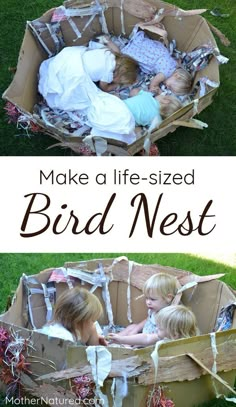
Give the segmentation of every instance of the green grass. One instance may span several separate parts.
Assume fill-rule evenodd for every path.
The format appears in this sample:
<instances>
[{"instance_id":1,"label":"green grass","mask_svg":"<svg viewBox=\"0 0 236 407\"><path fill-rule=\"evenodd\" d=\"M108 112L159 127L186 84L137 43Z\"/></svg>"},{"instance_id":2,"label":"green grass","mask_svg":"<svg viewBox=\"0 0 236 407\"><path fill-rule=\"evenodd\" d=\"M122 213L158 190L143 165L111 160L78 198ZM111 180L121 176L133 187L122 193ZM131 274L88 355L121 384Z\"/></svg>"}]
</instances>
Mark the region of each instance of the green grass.
<instances>
[{"instance_id":1,"label":"green grass","mask_svg":"<svg viewBox=\"0 0 236 407\"><path fill-rule=\"evenodd\" d=\"M84 254L76 253L36 253L18 254L14 253L8 254L3 252L0 256L0 267L2 286L1 285L0 308L0 312L4 311L8 295L10 295L16 288L18 284L20 276L24 273L28 275L35 274L47 268L63 266L65 262L70 261L87 260L85 259L113 258L125 254L123 253L111 253L107 254L101 253ZM224 264L194 256L190 254L171 253L171 254L164 253L164 254L131 253L125 255L131 260L144 264L160 264L174 267L194 272L199 275L213 274L220 273L226 273L222 280L236 290L236 267L231 267ZM227 402L223 399L218 400L213 400L209 403L205 403L199 407L226 407L234 404ZM0 405L4 398L0 396Z\"/></svg>"},{"instance_id":2,"label":"green grass","mask_svg":"<svg viewBox=\"0 0 236 407\"><path fill-rule=\"evenodd\" d=\"M4 254L0 254L0 269L2 282L4 282L1 288L0 305L0 312L4 310L6 304L7 296L16 289L20 276L24 273L28 275L36 274L42 270L52 267L58 267L63 266L65 262L92 259L105 258L109 257L114 258L124 254L118 253L94 253L90 254L60 253L36 253L18 254L14 253ZM172 253L157 254L149 253L136 253L134 254L125 254L129 259L144 264L158 264L175 267L181 269L190 271L199 275L226 273L222 280L236 290L236 267L231 267L221 263L217 263L211 260L203 259L190 254Z\"/></svg>"},{"instance_id":3,"label":"green grass","mask_svg":"<svg viewBox=\"0 0 236 407\"><path fill-rule=\"evenodd\" d=\"M235 123L236 105L235 101L236 89L235 73L236 49L236 34L234 28L236 24L235 0L222 0L216 4L214 0L176 0L175 4L185 9L205 8L209 10L203 15L227 36L232 44L228 47L223 46L216 37L217 42L222 54L231 59L227 65L220 66L221 84L213 104L201 113L199 118L210 126L202 131L194 129L180 128L157 142L161 155L178 156L217 156L236 155L236 137ZM11 82L13 75L9 69L16 66L20 46L23 38L26 20L31 20L38 17L49 8L60 5L61 1L51 0L10 0L6 1L2 0L0 19L1 34L0 39L0 89L1 95ZM35 134L29 137L19 130L12 124L7 124L7 118L3 110L4 102L0 101L0 155L13 156L32 156L39 155L43 156L54 155L75 155L70 149L63 149L56 147L48 150L48 147L55 144L55 140L43 134ZM229 18L213 17L209 11L218 6L223 13L231 13Z\"/></svg>"}]
</instances>

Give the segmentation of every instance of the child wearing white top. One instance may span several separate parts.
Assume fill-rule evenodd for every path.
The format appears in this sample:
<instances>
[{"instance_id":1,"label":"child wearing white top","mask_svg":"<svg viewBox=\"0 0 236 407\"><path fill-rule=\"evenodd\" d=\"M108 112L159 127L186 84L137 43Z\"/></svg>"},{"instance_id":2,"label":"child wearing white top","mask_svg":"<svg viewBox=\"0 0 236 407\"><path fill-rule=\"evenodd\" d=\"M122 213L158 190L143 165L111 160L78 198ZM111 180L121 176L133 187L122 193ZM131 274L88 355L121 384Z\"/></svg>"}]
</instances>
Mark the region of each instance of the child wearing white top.
<instances>
[{"instance_id":1,"label":"child wearing white top","mask_svg":"<svg viewBox=\"0 0 236 407\"><path fill-rule=\"evenodd\" d=\"M48 324L37 330L39 332L49 336L56 337L73 342L79 342L85 345L100 345L98 344L106 345L104 338L99 335L96 328L96 321L101 315L103 311L102 306L98 298L87 290L79 287L74 287L74 288L64 291L57 300L55 307L53 320Z\"/></svg>"}]
</instances>

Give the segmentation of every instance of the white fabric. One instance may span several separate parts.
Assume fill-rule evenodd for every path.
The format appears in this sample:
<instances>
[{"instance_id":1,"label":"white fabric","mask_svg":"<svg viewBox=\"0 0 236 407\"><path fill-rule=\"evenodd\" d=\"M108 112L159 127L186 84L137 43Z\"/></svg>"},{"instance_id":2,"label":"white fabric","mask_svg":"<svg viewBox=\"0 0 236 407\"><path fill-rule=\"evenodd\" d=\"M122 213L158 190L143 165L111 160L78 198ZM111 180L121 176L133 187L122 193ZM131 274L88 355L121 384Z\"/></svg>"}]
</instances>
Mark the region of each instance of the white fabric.
<instances>
[{"instance_id":1,"label":"white fabric","mask_svg":"<svg viewBox=\"0 0 236 407\"><path fill-rule=\"evenodd\" d=\"M86 47L68 47L63 49L60 53L53 57L42 62L39 71L39 83L38 87L39 91L52 109L56 108L67 111L87 109L89 105L87 77L84 71L82 58L83 54L86 50Z\"/></svg>"},{"instance_id":2,"label":"white fabric","mask_svg":"<svg viewBox=\"0 0 236 407\"><path fill-rule=\"evenodd\" d=\"M108 93L103 92L96 88L97 92L94 96L90 106L87 112L88 121L95 130L90 134L99 135L97 130L113 133L128 135L134 130L135 126L135 122L134 118L132 114L122 100L115 96Z\"/></svg>"},{"instance_id":3,"label":"white fabric","mask_svg":"<svg viewBox=\"0 0 236 407\"><path fill-rule=\"evenodd\" d=\"M69 340L67 341L75 342L75 339L71 333L63 326L59 323L54 323L52 324L43 326L41 329L37 329L36 331L43 334L47 335L50 337L60 338L64 340Z\"/></svg>"},{"instance_id":4,"label":"white fabric","mask_svg":"<svg viewBox=\"0 0 236 407\"><path fill-rule=\"evenodd\" d=\"M50 337L54 337L59 338L73 342L76 342L76 340L70 331L69 331L61 324L56 322L51 324L45 325L41 328L36 330L38 332L49 336ZM98 321L95 321L94 325L95 325L98 335L102 335L103 334L102 329Z\"/></svg>"},{"instance_id":5,"label":"white fabric","mask_svg":"<svg viewBox=\"0 0 236 407\"><path fill-rule=\"evenodd\" d=\"M116 62L115 61L115 55L111 53L108 49L103 47L104 48L95 49L91 50L87 50L87 52L83 54L83 59L84 67L86 71L92 80L94 82L101 81L109 83L113 82L113 74L115 67Z\"/></svg>"},{"instance_id":6,"label":"white fabric","mask_svg":"<svg viewBox=\"0 0 236 407\"><path fill-rule=\"evenodd\" d=\"M111 392L113 400L113 407L122 407L123 405L123 399L127 396L128 392L128 388L127 379L125 375L122 376L124 377L117 377L113 378L111 389Z\"/></svg>"},{"instance_id":7,"label":"white fabric","mask_svg":"<svg viewBox=\"0 0 236 407\"><path fill-rule=\"evenodd\" d=\"M104 381L108 375L111 369L111 366L112 356L108 349L106 347L102 346L88 346L86 349L87 359L90 364L92 369L92 373L96 386L103 386Z\"/></svg>"},{"instance_id":8,"label":"white fabric","mask_svg":"<svg viewBox=\"0 0 236 407\"><path fill-rule=\"evenodd\" d=\"M101 91L94 83L91 79L92 71L92 66L95 67L98 62L93 61L93 65L88 66L88 62L92 64L92 59L89 53L97 52L101 52L106 59L111 53L104 48L102 49L89 50L85 47L81 46L66 47L56 56L42 62L39 72L39 83L38 87L39 91L45 99L49 107L69 111L79 110L86 114L88 118L87 124L92 128L91 134L98 135L106 137L107 132L111 133L111 138L120 139L119 135L131 135L135 127L135 122L133 117L129 110L121 100L113 95ZM96 69L93 78L98 78ZM101 67L101 63L99 63L99 70Z\"/></svg>"},{"instance_id":9,"label":"white fabric","mask_svg":"<svg viewBox=\"0 0 236 407\"><path fill-rule=\"evenodd\" d=\"M103 394L100 388L103 384L104 381L107 377L111 369L112 356L106 347L102 346L88 346L86 349L87 359L91 366L93 378L96 386L95 393L97 397L103 401L102 405L105 407L109 407L108 399L107 395Z\"/></svg>"},{"instance_id":10,"label":"white fabric","mask_svg":"<svg viewBox=\"0 0 236 407\"><path fill-rule=\"evenodd\" d=\"M169 341L166 339L162 339L164 340L157 341L154 349L152 353L151 352L151 357L153 361L155 373L155 377L154 382L155 384L157 381L158 368L159 362L159 354L158 354L160 346L167 341Z\"/></svg>"},{"instance_id":11,"label":"white fabric","mask_svg":"<svg viewBox=\"0 0 236 407\"><path fill-rule=\"evenodd\" d=\"M225 400L230 402L231 403L235 403L236 405L236 398L229 398L224 396Z\"/></svg>"}]
</instances>

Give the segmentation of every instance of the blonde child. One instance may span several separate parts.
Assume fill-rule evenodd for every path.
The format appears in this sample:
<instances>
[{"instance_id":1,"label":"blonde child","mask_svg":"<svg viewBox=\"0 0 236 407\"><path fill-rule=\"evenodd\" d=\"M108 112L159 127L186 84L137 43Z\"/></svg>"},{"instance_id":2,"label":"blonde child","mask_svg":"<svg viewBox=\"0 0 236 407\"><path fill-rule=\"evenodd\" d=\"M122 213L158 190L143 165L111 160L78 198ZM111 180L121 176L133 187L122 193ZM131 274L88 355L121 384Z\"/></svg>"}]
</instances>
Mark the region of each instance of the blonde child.
<instances>
[{"instance_id":1,"label":"blonde child","mask_svg":"<svg viewBox=\"0 0 236 407\"><path fill-rule=\"evenodd\" d=\"M128 56L115 53L107 47L93 49L83 46L74 46L72 47L66 47L55 56L42 62L39 71L39 81L38 88L40 93L52 109L59 109L67 111L81 110L89 107L91 103L91 85L89 81L97 82L100 89L107 92L113 89L118 85L130 85L136 82L138 63Z\"/></svg>"},{"instance_id":2,"label":"blonde child","mask_svg":"<svg viewBox=\"0 0 236 407\"><path fill-rule=\"evenodd\" d=\"M161 310L156 316L156 322L158 326L158 336L160 340L167 338L173 340L175 339L186 338L198 335L199 333L196 318L194 314L190 309L183 305L173 305Z\"/></svg>"},{"instance_id":3,"label":"blonde child","mask_svg":"<svg viewBox=\"0 0 236 407\"><path fill-rule=\"evenodd\" d=\"M170 54L167 48L159 41L150 39L143 31L140 30L135 32L127 45L122 48L121 52L135 59L138 63L142 72L149 74L155 74L155 77L151 81L149 89L154 92L160 92L159 86L162 81L175 95L184 95L190 93L192 86L192 76L184 69L180 67L175 59Z\"/></svg>"},{"instance_id":4,"label":"blonde child","mask_svg":"<svg viewBox=\"0 0 236 407\"><path fill-rule=\"evenodd\" d=\"M122 336L125 335L131 335L141 333L149 333L147 334L157 333L157 327L155 319L155 314L159 312L163 308L169 306L172 302L177 293L178 289L178 284L177 279L173 276L166 273L158 273L150 277L145 283L143 288L143 292L146 299L146 304L148 311L148 315L146 319L137 324L131 324L118 334Z\"/></svg>"},{"instance_id":5,"label":"blonde child","mask_svg":"<svg viewBox=\"0 0 236 407\"><path fill-rule=\"evenodd\" d=\"M124 100L123 101L133 115L135 120L136 125L141 126L150 126L154 119L156 119L157 124L161 124L162 118L169 116L182 107L182 105L178 99L174 96L163 95L159 95L153 96L151 92L145 91L139 88L133 88L130 93L130 97Z\"/></svg>"},{"instance_id":6,"label":"blonde child","mask_svg":"<svg viewBox=\"0 0 236 407\"><path fill-rule=\"evenodd\" d=\"M112 334L109 335L109 339L116 343L120 343L129 345L146 346L154 345L157 341L164 340L173 340L195 336L198 334L198 330L195 316L191 310L186 307L182 305L171 305L171 306L163 308L156 314L155 318L158 329L156 334L143 333L135 335L127 336L123 336Z\"/></svg>"},{"instance_id":7,"label":"blonde child","mask_svg":"<svg viewBox=\"0 0 236 407\"><path fill-rule=\"evenodd\" d=\"M74 288L67 290L60 295L55 306L53 321L37 331L45 334L49 336L56 337L73 342L79 341L81 344L88 345L93 345L106 344L104 339L98 335L95 322L101 315L103 311L101 303L96 296L85 289L78 287L74 287Z\"/></svg>"}]
</instances>

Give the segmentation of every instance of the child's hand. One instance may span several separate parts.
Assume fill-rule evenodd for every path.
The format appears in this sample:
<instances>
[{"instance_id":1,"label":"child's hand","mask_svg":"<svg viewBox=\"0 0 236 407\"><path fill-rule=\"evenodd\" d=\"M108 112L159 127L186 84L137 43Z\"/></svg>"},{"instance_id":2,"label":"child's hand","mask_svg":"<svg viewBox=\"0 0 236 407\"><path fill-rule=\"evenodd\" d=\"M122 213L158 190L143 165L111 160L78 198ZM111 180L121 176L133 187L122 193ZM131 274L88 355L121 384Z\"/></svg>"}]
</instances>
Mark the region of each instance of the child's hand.
<instances>
[{"instance_id":1,"label":"child's hand","mask_svg":"<svg viewBox=\"0 0 236 407\"><path fill-rule=\"evenodd\" d=\"M107 337L109 341L120 344L121 342L122 344L122 336L118 335L120 334L109 333Z\"/></svg>"},{"instance_id":2,"label":"child's hand","mask_svg":"<svg viewBox=\"0 0 236 407\"><path fill-rule=\"evenodd\" d=\"M152 92L154 92L156 94L161 94L162 91L161 90L159 86L159 84L155 84L155 82L152 82L152 79L149 86L149 91Z\"/></svg>"},{"instance_id":3,"label":"child's hand","mask_svg":"<svg viewBox=\"0 0 236 407\"><path fill-rule=\"evenodd\" d=\"M108 342L106 340L103 336L99 336L99 345L106 346L108 346Z\"/></svg>"},{"instance_id":4,"label":"child's hand","mask_svg":"<svg viewBox=\"0 0 236 407\"><path fill-rule=\"evenodd\" d=\"M150 82L149 89L151 91L159 94L160 91L161 93L160 86L159 88L160 83L164 81L165 79L165 78L164 74L160 73L158 73L152 78Z\"/></svg>"}]
</instances>

